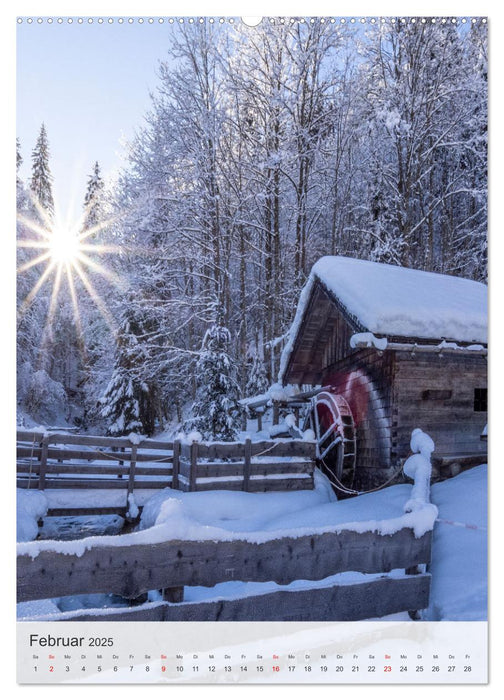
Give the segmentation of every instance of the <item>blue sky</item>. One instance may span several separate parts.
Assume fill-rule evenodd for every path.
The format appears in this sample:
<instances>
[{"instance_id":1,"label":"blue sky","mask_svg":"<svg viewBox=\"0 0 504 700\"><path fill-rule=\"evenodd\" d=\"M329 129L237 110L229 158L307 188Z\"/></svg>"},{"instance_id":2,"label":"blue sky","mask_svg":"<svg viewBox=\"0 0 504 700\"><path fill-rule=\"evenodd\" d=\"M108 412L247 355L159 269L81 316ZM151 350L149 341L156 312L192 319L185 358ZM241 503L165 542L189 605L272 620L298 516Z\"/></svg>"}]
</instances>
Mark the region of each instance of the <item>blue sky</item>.
<instances>
[{"instance_id":1,"label":"blue sky","mask_svg":"<svg viewBox=\"0 0 504 700\"><path fill-rule=\"evenodd\" d=\"M96 160L100 163L103 175L110 179L123 163L124 143L132 138L136 129L142 126L144 117L150 106L149 91L154 91L157 84L157 68L160 60L166 60L171 36L176 29L167 16L161 24L156 14L151 24L146 16L141 24L134 14L132 23L128 22L129 16L125 15L122 25L117 16L104 14L104 22L88 23L87 15L81 25L74 16L70 25L66 16L60 24L54 14L52 23L33 21L29 24L25 18L17 27L17 131L24 160L20 176L27 181L30 177L31 155L42 121L46 125L50 146L55 202L62 215L75 219L81 211L88 177ZM107 20L109 15L115 20L111 24Z\"/></svg>"},{"instance_id":2,"label":"blue sky","mask_svg":"<svg viewBox=\"0 0 504 700\"><path fill-rule=\"evenodd\" d=\"M173 25L154 23L109 23L78 24L76 18L72 24L24 22L17 28L17 131L24 159L21 174L24 179L30 178L31 154L42 122L46 123L51 153L51 168L54 178L54 195L65 216L70 208L74 217L81 209L88 176L95 161L99 161L105 176L121 166L121 141L132 137L150 106L149 90L154 90L157 83L157 67L160 59L165 60Z\"/></svg>"}]
</instances>

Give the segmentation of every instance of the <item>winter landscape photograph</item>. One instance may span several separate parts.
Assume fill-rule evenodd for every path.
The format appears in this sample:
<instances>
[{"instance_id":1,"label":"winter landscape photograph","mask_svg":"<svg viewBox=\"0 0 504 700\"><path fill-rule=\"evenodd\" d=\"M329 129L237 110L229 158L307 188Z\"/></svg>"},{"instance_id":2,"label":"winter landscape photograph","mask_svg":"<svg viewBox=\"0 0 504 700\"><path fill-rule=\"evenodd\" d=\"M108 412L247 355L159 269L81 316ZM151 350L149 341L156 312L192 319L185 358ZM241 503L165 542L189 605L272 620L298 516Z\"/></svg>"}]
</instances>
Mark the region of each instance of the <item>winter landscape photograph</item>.
<instances>
[{"instance_id":1,"label":"winter landscape photograph","mask_svg":"<svg viewBox=\"0 0 504 700\"><path fill-rule=\"evenodd\" d=\"M487 20L480 17L267 17L246 23L239 17L18 18L17 32L17 618L19 622L208 621L487 621Z\"/></svg>"}]
</instances>

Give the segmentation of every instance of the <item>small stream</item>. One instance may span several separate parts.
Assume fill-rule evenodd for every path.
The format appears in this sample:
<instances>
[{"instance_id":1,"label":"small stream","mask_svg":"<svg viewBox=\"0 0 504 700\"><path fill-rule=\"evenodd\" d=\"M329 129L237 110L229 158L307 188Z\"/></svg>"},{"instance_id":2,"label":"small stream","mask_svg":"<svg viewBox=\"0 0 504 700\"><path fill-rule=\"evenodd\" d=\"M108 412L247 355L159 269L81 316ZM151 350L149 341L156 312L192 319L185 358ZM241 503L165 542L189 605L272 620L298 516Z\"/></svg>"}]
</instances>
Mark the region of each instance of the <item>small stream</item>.
<instances>
[{"instance_id":1,"label":"small stream","mask_svg":"<svg viewBox=\"0 0 504 700\"><path fill-rule=\"evenodd\" d=\"M39 531L38 539L43 540L68 540L81 539L92 536L111 535L117 535L123 532L125 524L125 520L121 516L115 515L89 515L85 516L45 516Z\"/></svg>"}]
</instances>

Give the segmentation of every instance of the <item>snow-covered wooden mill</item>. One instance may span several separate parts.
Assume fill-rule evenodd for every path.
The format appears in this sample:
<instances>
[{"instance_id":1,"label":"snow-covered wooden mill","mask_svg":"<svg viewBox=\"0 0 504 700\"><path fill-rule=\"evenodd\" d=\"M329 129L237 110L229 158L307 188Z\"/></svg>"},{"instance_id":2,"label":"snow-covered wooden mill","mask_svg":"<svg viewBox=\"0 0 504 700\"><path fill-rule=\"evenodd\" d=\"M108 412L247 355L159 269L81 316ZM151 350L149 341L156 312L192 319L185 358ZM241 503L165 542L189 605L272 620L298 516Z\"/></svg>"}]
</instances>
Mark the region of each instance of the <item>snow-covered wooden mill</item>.
<instances>
[{"instance_id":1,"label":"snow-covered wooden mill","mask_svg":"<svg viewBox=\"0 0 504 700\"><path fill-rule=\"evenodd\" d=\"M347 485L366 487L383 483L389 474L403 463L408 454L411 430L417 426L429 433L435 441L434 467L454 473L463 465L479 464L487 446L482 436L487 422L487 285L467 279L342 257L323 257L314 266L301 294L297 310L281 360L280 379L284 385L295 385L306 394L309 387L326 389L312 397L311 423L316 432L323 461Z\"/></svg>"}]
</instances>

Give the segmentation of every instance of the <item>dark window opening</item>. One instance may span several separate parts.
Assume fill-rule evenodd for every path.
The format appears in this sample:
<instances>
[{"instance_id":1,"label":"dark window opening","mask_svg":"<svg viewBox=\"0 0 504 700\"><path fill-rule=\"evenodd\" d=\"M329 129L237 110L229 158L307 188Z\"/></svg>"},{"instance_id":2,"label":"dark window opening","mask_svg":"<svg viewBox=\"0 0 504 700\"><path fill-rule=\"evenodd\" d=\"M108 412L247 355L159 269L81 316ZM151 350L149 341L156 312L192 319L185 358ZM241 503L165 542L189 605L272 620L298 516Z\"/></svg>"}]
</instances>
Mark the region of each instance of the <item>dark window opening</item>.
<instances>
[{"instance_id":1,"label":"dark window opening","mask_svg":"<svg viewBox=\"0 0 504 700\"><path fill-rule=\"evenodd\" d=\"M452 390L437 390L429 389L422 392L422 400L447 400L452 398Z\"/></svg>"},{"instance_id":2,"label":"dark window opening","mask_svg":"<svg viewBox=\"0 0 504 700\"><path fill-rule=\"evenodd\" d=\"M474 388L474 411L479 412L487 412L487 388Z\"/></svg>"}]
</instances>

